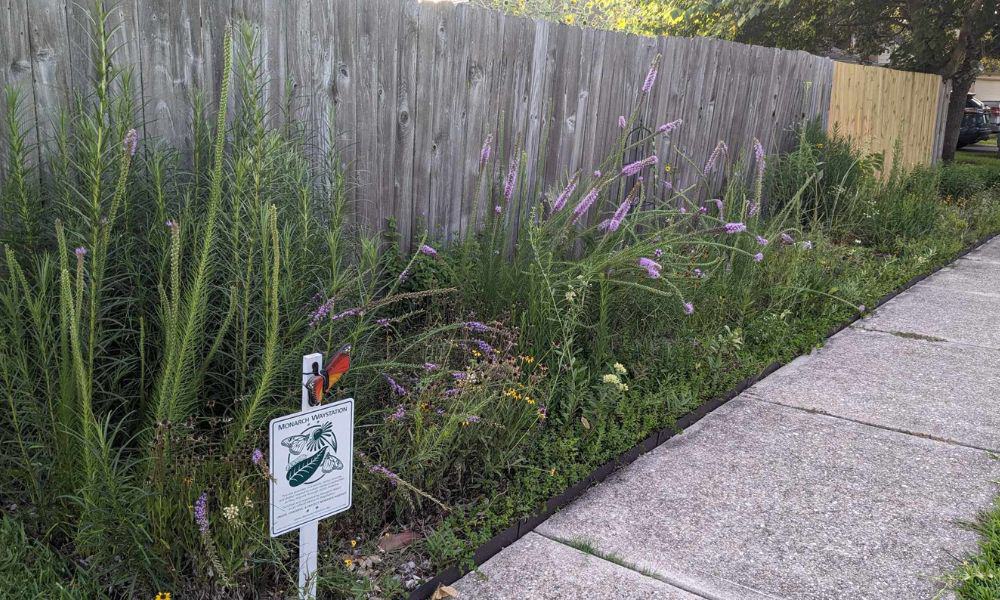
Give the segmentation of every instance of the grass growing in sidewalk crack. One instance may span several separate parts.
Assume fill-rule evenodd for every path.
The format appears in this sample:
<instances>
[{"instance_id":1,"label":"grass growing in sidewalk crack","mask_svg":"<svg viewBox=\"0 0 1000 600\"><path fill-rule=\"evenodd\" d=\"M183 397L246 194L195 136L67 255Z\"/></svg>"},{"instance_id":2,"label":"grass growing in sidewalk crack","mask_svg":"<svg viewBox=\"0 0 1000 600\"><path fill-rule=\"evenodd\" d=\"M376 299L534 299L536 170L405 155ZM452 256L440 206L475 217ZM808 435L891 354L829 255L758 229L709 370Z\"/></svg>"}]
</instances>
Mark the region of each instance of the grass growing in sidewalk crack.
<instances>
[{"instance_id":1,"label":"grass growing in sidewalk crack","mask_svg":"<svg viewBox=\"0 0 1000 600\"><path fill-rule=\"evenodd\" d=\"M593 541L585 538L575 538L567 540L559 538L553 538L553 539L582 552L604 560L654 579L660 579L652 570L640 566L621 557L614 553L600 550Z\"/></svg>"}]
</instances>

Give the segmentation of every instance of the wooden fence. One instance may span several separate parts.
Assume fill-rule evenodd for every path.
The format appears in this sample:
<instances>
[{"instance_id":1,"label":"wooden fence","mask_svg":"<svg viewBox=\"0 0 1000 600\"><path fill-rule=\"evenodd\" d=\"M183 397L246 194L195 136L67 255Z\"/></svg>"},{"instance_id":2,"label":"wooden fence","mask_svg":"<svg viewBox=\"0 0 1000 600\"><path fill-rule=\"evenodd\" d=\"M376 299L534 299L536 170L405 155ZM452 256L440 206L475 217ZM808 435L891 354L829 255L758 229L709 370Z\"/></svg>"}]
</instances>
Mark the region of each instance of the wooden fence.
<instances>
[{"instance_id":1,"label":"wooden fence","mask_svg":"<svg viewBox=\"0 0 1000 600\"><path fill-rule=\"evenodd\" d=\"M161 138L183 150L191 146L191 93L197 89L210 93L219 89L221 46L225 24L242 18L257 27L269 82L266 101L275 122L287 117L322 132L332 108L336 110L335 139L353 173L354 216L360 224L379 227L392 217L406 242L426 228L448 238L475 224L471 200L476 190L480 146L488 135L503 131L504 158L519 144L527 152L526 179L546 190L577 169L592 170L619 136L618 117L641 101L640 127L650 128L680 118L684 126L657 142L656 154L672 166L675 187L693 183L718 140L727 141L732 161L758 138L769 152L787 151L794 143L794 128L805 119L828 120L831 109L846 132L871 140L870 149L883 148L895 130L872 128L886 116L899 120L899 131L915 133L906 143L908 164L930 160L932 153L925 134L941 103L928 78L880 70L879 82L909 77L922 84L868 92L857 102L849 69L808 53L744 45L705 38L649 38L508 16L460 4L421 4L408 0L123 0L115 5L109 25L115 27L116 63L133 68L132 89L141 101L144 139ZM84 9L70 0L0 0L0 74L25 92L42 141L50 137L55 117L74 91L86 90L92 67L89 49L90 22ZM638 93L650 61L661 54L660 75L648 96ZM899 111L900 95L920 91ZM286 88L292 92L291 112L283 111Z\"/></svg>"}]
</instances>

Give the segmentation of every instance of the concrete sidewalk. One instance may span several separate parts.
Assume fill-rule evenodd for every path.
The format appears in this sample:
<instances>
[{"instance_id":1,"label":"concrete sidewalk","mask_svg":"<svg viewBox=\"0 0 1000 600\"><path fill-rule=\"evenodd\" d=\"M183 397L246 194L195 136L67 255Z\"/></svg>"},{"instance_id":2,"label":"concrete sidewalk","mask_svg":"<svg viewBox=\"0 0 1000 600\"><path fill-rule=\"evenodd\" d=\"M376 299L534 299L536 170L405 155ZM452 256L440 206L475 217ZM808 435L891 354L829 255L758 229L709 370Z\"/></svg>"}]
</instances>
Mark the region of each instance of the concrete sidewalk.
<instances>
[{"instance_id":1,"label":"concrete sidewalk","mask_svg":"<svg viewBox=\"0 0 1000 600\"><path fill-rule=\"evenodd\" d=\"M650 598L727 600L760 599L932 599L941 589L940 578L976 548L977 537L966 525L995 498L1000 462L990 456L1000 449L1000 237L910 289L834 337L822 349L792 362L676 437L620 471L455 584L464 599Z\"/></svg>"}]
</instances>

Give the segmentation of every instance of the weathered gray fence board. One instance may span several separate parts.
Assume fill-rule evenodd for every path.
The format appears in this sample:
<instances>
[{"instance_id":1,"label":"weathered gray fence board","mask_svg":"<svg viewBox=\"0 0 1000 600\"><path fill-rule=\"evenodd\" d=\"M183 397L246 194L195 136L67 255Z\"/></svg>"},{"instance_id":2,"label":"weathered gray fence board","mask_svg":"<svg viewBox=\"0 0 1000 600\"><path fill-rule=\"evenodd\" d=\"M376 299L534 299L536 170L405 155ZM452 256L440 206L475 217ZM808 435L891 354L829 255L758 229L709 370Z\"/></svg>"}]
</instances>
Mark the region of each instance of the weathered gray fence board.
<instances>
[{"instance_id":1,"label":"weathered gray fence board","mask_svg":"<svg viewBox=\"0 0 1000 600\"><path fill-rule=\"evenodd\" d=\"M24 3L19 0L0 0L0 74L4 79L1 85L9 85L17 89L20 95L20 114L28 131L28 143L34 144L38 141L35 90L32 73L32 61L34 55L29 37L28 17ZM0 124L0 134L8 136L5 125ZM0 146L0 151L6 156L5 144ZM0 164L0 174L4 173L5 165Z\"/></svg>"},{"instance_id":2,"label":"weathered gray fence board","mask_svg":"<svg viewBox=\"0 0 1000 600\"><path fill-rule=\"evenodd\" d=\"M258 30L266 81L265 103L270 124L294 123L307 133L317 161L333 144L350 179L351 221L378 230L392 218L405 247L427 231L444 239L456 238L494 218L494 203L504 204L505 227L516 228L533 202L559 188L577 171L588 177L621 138L617 120L641 102L637 127L650 130L680 117L683 127L601 168L619 170L620 162L656 152L677 191L700 181L705 161L720 139L730 146L729 164L750 151L755 138L772 154L795 144L794 127L805 118L828 118L834 63L805 53L748 46L710 39L648 38L508 16L464 5L417 3L412 0L127 0L112 5L108 25L116 29L114 66L134 69L133 89L148 138L161 137L184 153L191 147L192 93L202 88L214 103L221 82L222 42L227 24L244 18ZM0 0L0 76L21 88L44 141L52 136L51 122L73 94L89 90L94 70L88 4L65 0ZM476 205L476 197L485 186L478 156L485 137L493 135L493 157L484 178L502 181L514 151L526 153L517 195L509 206L496 196ZM658 79L648 96L639 92L650 61L661 54ZM620 200L621 188L613 188L591 219L601 218ZM943 134L943 116L933 126L938 140ZM332 136L327 133L331 113L336 115ZM667 199L675 194L665 188L656 194ZM948 96L943 88L938 100L943 107ZM713 192L723 184L716 176Z\"/></svg>"}]
</instances>

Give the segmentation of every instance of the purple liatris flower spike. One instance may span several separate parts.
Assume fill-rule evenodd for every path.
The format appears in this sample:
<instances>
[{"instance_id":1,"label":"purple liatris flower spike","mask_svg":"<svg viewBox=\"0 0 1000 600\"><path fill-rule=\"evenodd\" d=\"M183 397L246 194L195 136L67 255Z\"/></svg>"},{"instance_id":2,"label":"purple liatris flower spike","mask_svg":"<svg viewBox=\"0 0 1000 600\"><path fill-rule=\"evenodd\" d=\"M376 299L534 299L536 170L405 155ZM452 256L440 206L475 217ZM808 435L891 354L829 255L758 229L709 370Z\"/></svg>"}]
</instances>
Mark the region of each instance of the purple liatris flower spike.
<instances>
[{"instance_id":1,"label":"purple liatris flower spike","mask_svg":"<svg viewBox=\"0 0 1000 600\"><path fill-rule=\"evenodd\" d=\"M760 203L755 202L750 205L748 211L748 216L752 217L756 216L759 212L760 208Z\"/></svg>"},{"instance_id":2,"label":"purple liatris flower spike","mask_svg":"<svg viewBox=\"0 0 1000 600\"><path fill-rule=\"evenodd\" d=\"M794 243L794 238L790 235L787 233L782 233L780 236L781 241L785 244L790 245Z\"/></svg>"},{"instance_id":3,"label":"purple liatris flower spike","mask_svg":"<svg viewBox=\"0 0 1000 600\"><path fill-rule=\"evenodd\" d=\"M400 479L398 475L380 464L376 464L371 466L369 470L372 473L381 475L385 477L389 480L393 487L396 487Z\"/></svg>"},{"instance_id":4,"label":"purple liatris flower spike","mask_svg":"<svg viewBox=\"0 0 1000 600\"><path fill-rule=\"evenodd\" d=\"M552 212L558 212L565 206L570 196L571 196L577 185L577 176L574 176L568 184L555 200L552 206Z\"/></svg>"},{"instance_id":5,"label":"purple liatris flower spike","mask_svg":"<svg viewBox=\"0 0 1000 600\"><path fill-rule=\"evenodd\" d=\"M757 262L761 262L764 258L764 257L763 253L759 252L753 256L754 261Z\"/></svg>"},{"instance_id":6,"label":"purple liatris flower spike","mask_svg":"<svg viewBox=\"0 0 1000 600\"><path fill-rule=\"evenodd\" d=\"M747 228L744 223L736 222L731 223L726 223L723 228L727 234L735 234L745 232Z\"/></svg>"},{"instance_id":7,"label":"purple liatris flower spike","mask_svg":"<svg viewBox=\"0 0 1000 600\"><path fill-rule=\"evenodd\" d=\"M423 244L419 247L418 251L423 254L435 258L438 256L438 252L430 246L425 244Z\"/></svg>"},{"instance_id":8,"label":"purple liatris flower spike","mask_svg":"<svg viewBox=\"0 0 1000 600\"><path fill-rule=\"evenodd\" d=\"M669 181L664 181L664 188L668 193L672 191L673 187L671 182Z\"/></svg>"},{"instance_id":9,"label":"purple liatris flower spike","mask_svg":"<svg viewBox=\"0 0 1000 600\"><path fill-rule=\"evenodd\" d=\"M726 143L720 140L706 162L704 169L704 175L708 175L713 172L720 158L729 152Z\"/></svg>"},{"instance_id":10,"label":"purple liatris flower spike","mask_svg":"<svg viewBox=\"0 0 1000 600\"><path fill-rule=\"evenodd\" d=\"M440 365L433 363L429 362L425 362L423 365L423 369L426 371L434 371L438 369Z\"/></svg>"},{"instance_id":11,"label":"purple liatris flower spike","mask_svg":"<svg viewBox=\"0 0 1000 600\"><path fill-rule=\"evenodd\" d=\"M698 268L694 268L692 272L695 277L701 278L703 275L703 271Z\"/></svg>"},{"instance_id":12,"label":"purple liatris flower spike","mask_svg":"<svg viewBox=\"0 0 1000 600\"><path fill-rule=\"evenodd\" d=\"M330 298L317 307L310 315L310 325L314 327L321 321L327 317L333 306L333 298Z\"/></svg>"},{"instance_id":13,"label":"purple liatris flower spike","mask_svg":"<svg viewBox=\"0 0 1000 600\"><path fill-rule=\"evenodd\" d=\"M481 322L475 321L464 322L463 327L467 330L474 333L482 333L492 330L489 326Z\"/></svg>"},{"instance_id":14,"label":"purple liatris flower spike","mask_svg":"<svg viewBox=\"0 0 1000 600\"><path fill-rule=\"evenodd\" d=\"M664 253L663 249L657 248L654 251L654 257L658 259L662 257Z\"/></svg>"},{"instance_id":15,"label":"purple liatris flower spike","mask_svg":"<svg viewBox=\"0 0 1000 600\"><path fill-rule=\"evenodd\" d=\"M491 133L485 139L481 150L480 161L480 165L483 166L488 162L491 155L492 148L493 134Z\"/></svg>"},{"instance_id":16,"label":"purple liatris flower spike","mask_svg":"<svg viewBox=\"0 0 1000 600\"><path fill-rule=\"evenodd\" d=\"M657 163L658 159L656 155L652 155L646 158L627 165L622 169L621 174L623 176L632 176L637 174L644 169Z\"/></svg>"},{"instance_id":17,"label":"purple liatris flower spike","mask_svg":"<svg viewBox=\"0 0 1000 600\"><path fill-rule=\"evenodd\" d=\"M722 200L717 198L718 199L713 199L713 201L716 205L718 211L720 215L723 213L724 208L724 204Z\"/></svg>"},{"instance_id":18,"label":"purple liatris flower spike","mask_svg":"<svg viewBox=\"0 0 1000 600\"><path fill-rule=\"evenodd\" d=\"M650 67L642 86L642 93L648 93L651 89L655 82L657 75L657 65L655 61Z\"/></svg>"},{"instance_id":19,"label":"purple liatris flower spike","mask_svg":"<svg viewBox=\"0 0 1000 600\"><path fill-rule=\"evenodd\" d=\"M88 251L85 247L77 247L74 251L75 255L79 258L83 258L87 255Z\"/></svg>"},{"instance_id":20,"label":"purple liatris flower spike","mask_svg":"<svg viewBox=\"0 0 1000 600\"><path fill-rule=\"evenodd\" d=\"M573 214L572 223L576 223L591 207L597 198L598 194L598 189L594 188L585 195L573 210Z\"/></svg>"},{"instance_id":21,"label":"purple liatris flower spike","mask_svg":"<svg viewBox=\"0 0 1000 600\"><path fill-rule=\"evenodd\" d=\"M410 269L405 269L399 274L398 279L398 283L401 284L407 280L410 277L411 273Z\"/></svg>"},{"instance_id":22,"label":"purple liatris flower spike","mask_svg":"<svg viewBox=\"0 0 1000 600\"><path fill-rule=\"evenodd\" d=\"M473 345L480 350L483 354L490 355L494 354L494 349L486 342L482 340L474 340Z\"/></svg>"},{"instance_id":23,"label":"purple liatris flower spike","mask_svg":"<svg viewBox=\"0 0 1000 600\"><path fill-rule=\"evenodd\" d=\"M403 396L407 395L407 390L402 386L395 381L392 377L387 374L383 373L383 377L388 383L390 388L395 395L399 396Z\"/></svg>"},{"instance_id":24,"label":"purple liatris flower spike","mask_svg":"<svg viewBox=\"0 0 1000 600\"><path fill-rule=\"evenodd\" d=\"M619 128L623 129L625 128L627 124L626 117L622 115L618 117L618 124Z\"/></svg>"},{"instance_id":25,"label":"purple liatris flower spike","mask_svg":"<svg viewBox=\"0 0 1000 600\"><path fill-rule=\"evenodd\" d=\"M605 231L612 232L616 231L621 225L631 206L631 199L627 197L619 206L613 216L600 224L599 228Z\"/></svg>"},{"instance_id":26,"label":"purple liatris flower spike","mask_svg":"<svg viewBox=\"0 0 1000 600\"><path fill-rule=\"evenodd\" d=\"M361 312L361 308L351 308L334 315L329 319L332 321L337 321L342 319L359 315Z\"/></svg>"},{"instance_id":27,"label":"purple liatris flower spike","mask_svg":"<svg viewBox=\"0 0 1000 600\"><path fill-rule=\"evenodd\" d=\"M652 259L645 257L638 258L638 266L646 270L648 277L656 279L660 277L662 266Z\"/></svg>"},{"instance_id":28,"label":"purple liatris flower spike","mask_svg":"<svg viewBox=\"0 0 1000 600\"><path fill-rule=\"evenodd\" d=\"M386 417L386 420L391 421L397 422L402 420L406 418L407 413L406 408L403 404L399 404L393 413Z\"/></svg>"},{"instance_id":29,"label":"purple liatris flower spike","mask_svg":"<svg viewBox=\"0 0 1000 600\"><path fill-rule=\"evenodd\" d=\"M464 422L467 424L473 424L477 423L481 421L481 417L480 417L476 415L471 415L466 418Z\"/></svg>"},{"instance_id":30,"label":"purple liatris flower spike","mask_svg":"<svg viewBox=\"0 0 1000 600\"><path fill-rule=\"evenodd\" d=\"M390 323L389 319L385 318L380 318L376 320L376 324L382 327L387 327L391 324Z\"/></svg>"},{"instance_id":31,"label":"purple liatris flower spike","mask_svg":"<svg viewBox=\"0 0 1000 600\"><path fill-rule=\"evenodd\" d=\"M494 206L494 210L495 214L499 215L502 214L502 207L498 204Z\"/></svg>"},{"instance_id":32,"label":"purple liatris flower spike","mask_svg":"<svg viewBox=\"0 0 1000 600\"><path fill-rule=\"evenodd\" d=\"M703 215L706 214L707 214L707 208L704 206L700 206L698 210L699 214Z\"/></svg>"},{"instance_id":33,"label":"purple liatris flower spike","mask_svg":"<svg viewBox=\"0 0 1000 600\"><path fill-rule=\"evenodd\" d=\"M769 242L768 241L767 239L759 235L757 235L755 239L757 243L761 246L767 246Z\"/></svg>"},{"instance_id":34,"label":"purple liatris flower spike","mask_svg":"<svg viewBox=\"0 0 1000 600\"><path fill-rule=\"evenodd\" d=\"M657 132L663 134L670 134L674 130L681 126L682 122L682 119L677 119L677 120L663 124L658 127Z\"/></svg>"},{"instance_id":35,"label":"purple liatris flower spike","mask_svg":"<svg viewBox=\"0 0 1000 600\"><path fill-rule=\"evenodd\" d=\"M209 528L209 522L207 504L207 492L203 492L196 501L194 508L194 515L195 521L201 533L207 533Z\"/></svg>"},{"instance_id":36,"label":"purple liatris flower spike","mask_svg":"<svg viewBox=\"0 0 1000 600\"><path fill-rule=\"evenodd\" d=\"M256 465L260 465L263 460L263 453L259 448L255 448L252 453L251 458L252 462Z\"/></svg>"},{"instance_id":37,"label":"purple liatris flower spike","mask_svg":"<svg viewBox=\"0 0 1000 600\"><path fill-rule=\"evenodd\" d=\"M692 315L694 312L694 305L690 302L687 302L683 303L683 310L686 315Z\"/></svg>"},{"instance_id":38,"label":"purple liatris flower spike","mask_svg":"<svg viewBox=\"0 0 1000 600\"><path fill-rule=\"evenodd\" d=\"M133 128L128 130L123 140L123 145L130 157L134 156L137 149L138 139L138 133L136 129Z\"/></svg>"},{"instance_id":39,"label":"purple liatris flower spike","mask_svg":"<svg viewBox=\"0 0 1000 600\"><path fill-rule=\"evenodd\" d=\"M515 189L519 167L520 155L516 150L515 153L510 163L507 175L504 184L504 198L509 201L512 197Z\"/></svg>"},{"instance_id":40,"label":"purple liatris flower spike","mask_svg":"<svg viewBox=\"0 0 1000 600\"><path fill-rule=\"evenodd\" d=\"M599 178L602 176L602 172L599 170L595 170L593 173L593 177L595 178Z\"/></svg>"}]
</instances>

